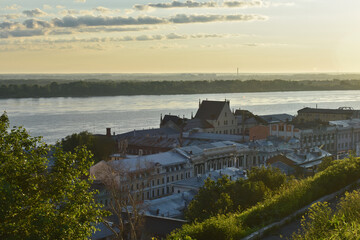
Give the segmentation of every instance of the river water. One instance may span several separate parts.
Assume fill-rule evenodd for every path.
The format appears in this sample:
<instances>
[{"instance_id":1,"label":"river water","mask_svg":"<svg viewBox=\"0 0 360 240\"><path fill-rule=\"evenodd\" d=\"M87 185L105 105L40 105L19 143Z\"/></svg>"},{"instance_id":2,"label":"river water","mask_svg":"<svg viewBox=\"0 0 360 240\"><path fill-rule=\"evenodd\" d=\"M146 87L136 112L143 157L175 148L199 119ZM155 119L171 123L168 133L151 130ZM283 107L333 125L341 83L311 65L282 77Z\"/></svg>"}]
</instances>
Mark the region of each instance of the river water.
<instances>
[{"instance_id":1,"label":"river water","mask_svg":"<svg viewBox=\"0 0 360 240\"><path fill-rule=\"evenodd\" d=\"M336 108L344 106L360 109L360 91L355 91L316 91L282 92L240 93L218 94L167 95L151 95L77 98L38 98L4 99L0 100L0 112L6 111L10 119L11 126L24 126L32 136L43 136L46 143L53 143L68 135L86 130L93 133L100 133L104 134L107 127L112 128L112 132L121 133L137 129L158 128L160 121L160 114L173 114L190 118L191 112L195 115L200 100L230 100L230 108L235 109L247 109L258 115L285 113L295 115L300 108L307 107L330 108Z\"/></svg>"}]
</instances>

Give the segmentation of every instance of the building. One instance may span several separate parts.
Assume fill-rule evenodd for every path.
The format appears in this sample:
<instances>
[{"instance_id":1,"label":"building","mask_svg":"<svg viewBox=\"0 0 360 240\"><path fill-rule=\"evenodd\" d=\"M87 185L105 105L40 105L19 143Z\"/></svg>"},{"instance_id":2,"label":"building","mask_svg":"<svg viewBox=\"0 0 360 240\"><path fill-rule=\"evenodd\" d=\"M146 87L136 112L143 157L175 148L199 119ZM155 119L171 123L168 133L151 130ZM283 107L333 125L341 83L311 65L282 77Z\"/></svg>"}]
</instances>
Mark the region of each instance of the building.
<instances>
[{"instance_id":1,"label":"building","mask_svg":"<svg viewBox=\"0 0 360 240\"><path fill-rule=\"evenodd\" d=\"M108 176L108 172L120 173L118 181L130 191L138 194L138 198L143 200L159 198L168 195L173 194L174 190L170 184L176 181L182 180L205 174L212 171L233 167L243 169L247 169L256 166L264 165L266 159L278 153L274 148L266 150L254 147L245 145L230 141L222 141L178 148L172 150L167 152L140 156L128 156L124 159L108 161L109 162L102 161L91 167L90 173L100 181ZM105 204L105 199L101 199ZM113 156L112 159L117 159Z\"/></svg>"},{"instance_id":2,"label":"building","mask_svg":"<svg viewBox=\"0 0 360 240\"><path fill-rule=\"evenodd\" d=\"M237 109L235 112L235 117L236 115L238 127L237 134L249 136L250 134L250 130L251 128L259 125L266 124L266 122L260 117L254 114L247 110Z\"/></svg>"},{"instance_id":3,"label":"building","mask_svg":"<svg viewBox=\"0 0 360 240\"><path fill-rule=\"evenodd\" d=\"M259 116L267 125L275 123L286 123L290 122L295 118L291 115L287 114L283 113L284 114L277 114L265 115L261 115Z\"/></svg>"},{"instance_id":4,"label":"building","mask_svg":"<svg viewBox=\"0 0 360 240\"><path fill-rule=\"evenodd\" d=\"M333 154L337 154L337 130L335 126L319 126L314 128L308 129L301 129L300 134L300 138L301 148L305 148L320 147L325 150Z\"/></svg>"},{"instance_id":5,"label":"building","mask_svg":"<svg viewBox=\"0 0 360 240\"><path fill-rule=\"evenodd\" d=\"M209 132L223 134L236 134L238 126L237 124L237 120L234 114L230 109L230 102L226 100L224 101L211 101L205 100L199 103L199 108L194 118L202 121L206 121L209 125L205 132Z\"/></svg>"},{"instance_id":6,"label":"building","mask_svg":"<svg viewBox=\"0 0 360 240\"><path fill-rule=\"evenodd\" d=\"M282 154L277 155L267 160L267 164L280 169L283 172L287 174L294 174L297 168L303 169L307 172L314 172L325 157L331 157L331 154L317 147L303 149L299 150L295 150Z\"/></svg>"},{"instance_id":7,"label":"building","mask_svg":"<svg viewBox=\"0 0 360 240\"><path fill-rule=\"evenodd\" d=\"M219 170L211 171L203 175L194 177L191 178L178 181L171 184L174 188L174 192L177 193L191 192L192 191L198 192L199 189L204 186L205 182L208 178L214 181L216 181L226 175L230 180L235 181L238 179L243 178L241 179L246 179L246 171L237 168L231 167Z\"/></svg>"},{"instance_id":8,"label":"building","mask_svg":"<svg viewBox=\"0 0 360 240\"><path fill-rule=\"evenodd\" d=\"M185 126L187 121L189 120L185 118L186 117L180 118L179 116L167 114L163 118L161 114L160 121L160 128L171 128L181 132Z\"/></svg>"},{"instance_id":9,"label":"building","mask_svg":"<svg viewBox=\"0 0 360 240\"><path fill-rule=\"evenodd\" d=\"M254 126L249 129L249 139L254 140L252 141L256 140L267 139L270 135L270 133L269 126L259 125L258 126Z\"/></svg>"},{"instance_id":10,"label":"building","mask_svg":"<svg viewBox=\"0 0 360 240\"><path fill-rule=\"evenodd\" d=\"M326 123L330 121L343 120L345 120L353 118L360 118L360 110L355 110L349 107L341 107L337 109L329 109L313 108L305 107L307 108L300 109L298 112L297 120L301 123L306 122L324 122Z\"/></svg>"},{"instance_id":11,"label":"building","mask_svg":"<svg viewBox=\"0 0 360 240\"><path fill-rule=\"evenodd\" d=\"M357 146L360 142L360 119L348 119L350 120L346 120L330 121L329 123L331 126L336 127L336 139L335 152L338 154L352 152L356 152Z\"/></svg>"},{"instance_id":12,"label":"building","mask_svg":"<svg viewBox=\"0 0 360 240\"><path fill-rule=\"evenodd\" d=\"M300 129L294 126L293 124L284 122L280 122L276 123L271 123L269 126L269 135L271 136L275 136L285 140L286 141L290 140L291 138L295 138L300 139Z\"/></svg>"}]
</instances>

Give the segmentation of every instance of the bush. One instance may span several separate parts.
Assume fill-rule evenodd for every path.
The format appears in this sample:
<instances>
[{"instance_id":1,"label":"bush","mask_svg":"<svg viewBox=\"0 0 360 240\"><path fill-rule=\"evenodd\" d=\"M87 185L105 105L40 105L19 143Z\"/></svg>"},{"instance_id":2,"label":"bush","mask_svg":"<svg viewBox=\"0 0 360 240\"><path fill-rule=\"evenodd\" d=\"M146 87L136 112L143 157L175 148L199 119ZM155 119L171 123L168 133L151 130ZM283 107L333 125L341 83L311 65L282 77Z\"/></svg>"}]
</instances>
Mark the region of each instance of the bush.
<instances>
[{"instance_id":1,"label":"bush","mask_svg":"<svg viewBox=\"0 0 360 240\"><path fill-rule=\"evenodd\" d=\"M254 205L258 202L264 200L265 196L280 188L280 186L286 182L286 175L276 169L260 167L262 168L252 168L249 173L249 177L247 180L241 179L234 181L230 181L226 175L224 176L216 182L207 178L204 186L200 188L199 193L195 196L194 200L190 203L186 212L186 218L191 221L202 221L213 216L220 214L225 214L236 211L240 209L245 209Z\"/></svg>"},{"instance_id":2,"label":"bush","mask_svg":"<svg viewBox=\"0 0 360 240\"><path fill-rule=\"evenodd\" d=\"M204 237L210 230L212 234L223 233L224 229L232 229L232 232L227 232L229 239L239 239L264 226L287 216L310 203L323 196L339 190L347 185L356 181L360 176L360 158L351 158L336 162L323 171L318 173L312 177L302 180L294 180L281 187L278 193L270 197L241 213L230 213L223 217L221 225L216 225L213 221L219 221L218 217L208 219L203 222L185 226L181 229L170 234L168 239L183 239L185 235L199 240L208 238ZM357 229L355 225L353 229Z\"/></svg>"},{"instance_id":3,"label":"bush","mask_svg":"<svg viewBox=\"0 0 360 240\"><path fill-rule=\"evenodd\" d=\"M302 217L301 224L301 229L296 233L292 235L292 239L296 240L305 239L360 239L360 192L354 191L351 193L346 193L344 198L343 196L337 206L337 211L334 212L329 206L328 202L314 204L309 210L307 214Z\"/></svg>"}]
</instances>

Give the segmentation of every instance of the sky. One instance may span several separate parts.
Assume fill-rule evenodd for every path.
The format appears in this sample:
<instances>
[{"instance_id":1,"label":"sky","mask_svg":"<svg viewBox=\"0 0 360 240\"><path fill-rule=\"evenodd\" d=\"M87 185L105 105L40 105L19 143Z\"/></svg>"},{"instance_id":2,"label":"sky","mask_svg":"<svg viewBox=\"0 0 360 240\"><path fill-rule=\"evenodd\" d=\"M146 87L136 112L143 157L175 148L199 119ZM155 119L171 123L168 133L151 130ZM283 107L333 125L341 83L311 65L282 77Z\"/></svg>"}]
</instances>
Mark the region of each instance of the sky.
<instances>
[{"instance_id":1,"label":"sky","mask_svg":"<svg viewBox=\"0 0 360 240\"><path fill-rule=\"evenodd\" d=\"M360 0L229 0L223 1L187 0L64 0L60 1L50 0L0 0L0 73L182 73L186 72L223 73L246 73L336 72L360 72L360 32L357 28L360 24Z\"/></svg>"}]
</instances>

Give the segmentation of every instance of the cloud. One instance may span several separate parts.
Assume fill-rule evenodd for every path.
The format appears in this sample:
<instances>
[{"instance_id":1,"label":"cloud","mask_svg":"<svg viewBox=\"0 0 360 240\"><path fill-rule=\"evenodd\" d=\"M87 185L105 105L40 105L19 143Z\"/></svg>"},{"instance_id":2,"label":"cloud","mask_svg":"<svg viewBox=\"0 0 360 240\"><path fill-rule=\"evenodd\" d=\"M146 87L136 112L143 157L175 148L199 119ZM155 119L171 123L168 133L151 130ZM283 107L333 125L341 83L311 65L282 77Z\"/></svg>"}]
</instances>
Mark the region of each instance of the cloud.
<instances>
[{"instance_id":1,"label":"cloud","mask_svg":"<svg viewBox=\"0 0 360 240\"><path fill-rule=\"evenodd\" d=\"M146 27L111 27L99 26L101 27L96 27L80 28L76 30L79 32L120 32L137 31L141 31L153 29L154 28Z\"/></svg>"},{"instance_id":2,"label":"cloud","mask_svg":"<svg viewBox=\"0 0 360 240\"><path fill-rule=\"evenodd\" d=\"M61 19L57 18L53 20L54 25L58 27L68 27L91 26L115 26L136 25L143 25L158 24L162 24L167 23L167 20L162 18L156 17L151 17L149 16L133 18L134 17L111 17L93 16L87 15L89 16L78 16L80 17L67 16Z\"/></svg>"},{"instance_id":3,"label":"cloud","mask_svg":"<svg viewBox=\"0 0 360 240\"><path fill-rule=\"evenodd\" d=\"M57 5L56 8L58 9L62 9L67 8L65 6L61 5Z\"/></svg>"},{"instance_id":4,"label":"cloud","mask_svg":"<svg viewBox=\"0 0 360 240\"><path fill-rule=\"evenodd\" d=\"M15 29L17 30L5 31L0 32L0 38L21 37L28 37L37 36L41 36L46 34L44 29Z\"/></svg>"},{"instance_id":5,"label":"cloud","mask_svg":"<svg viewBox=\"0 0 360 240\"><path fill-rule=\"evenodd\" d=\"M52 9L52 6L45 4L43 5L43 9L48 10Z\"/></svg>"},{"instance_id":6,"label":"cloud","mask_svg":"<svg viewBox=\"0 0 360 240\"><path fill-rule=\"evenodd\" d=\"M16 4L12 4L14 5L7 6L3 9L5 10L17 10L21 8L21 6Z\"/></svg>"},{"instance_id":7,"label":"cloud","mask_svg":"<svg viewBox=\"0 0 360 240\"><path fill-rule=\"evenodd\" d=\"M167 37L165 38L170 39L184 39L189 38L185 35L180 35L173 33L171 33L165 36Z\"/></svg>"},{"instance_id":8,"label":"cloud","mask_svg":"<svg viewBox=\"0 0 360 240\"><path fill-rule=\"evenodd\" d=\"M59 14L65 16L70 15L74 15L79 14L79 11L78 10L70 9L66 9L59 11Z\"/></svg>"},{"instance_id":9,"label":"cloud","mask_svg":"<svg viewBox=\"0 0 360 240\"><path fill-rule=\"evenodd\" d=\"M263 20L267 20L267 17L265 16L253 14L228 15L193 15L177 14L177 15L169 19L170 22L179 24L190 23L206 23L210 22L229 21L246 21Z\"/></svg>"},{"instance_id":10,"label":"cloud","mask_svg":"<svg viewBox=\"0 0 360 240\"><path fill-rule=\"evenodd\" d=\"M41 28L50 28L52 26L49 22L40 20L32 19L30 19L25 21L24 20L23 24L26 28L30 29Z\"/></svg>"},{"instance_id":11,"label":"cloud","mask_svg":"<svg viewBox=\"0 0 360 240\"><path fill-rule=\"evenodd\" d=\"M14 29L22 26L18 23L8 22L1 22L0 25L0 29Z\"/></svg>"},{"instance_id":12,"label":"cloud","mask_svg":"<svg viewBox=\"0 0 360 240\"><path fill-rule=\"evenodd\" d=\"M53 19L53 24L58 27L71 27L73 28L81 26L118 26L141 25L149 25L168 24L172 23L174 24L197 23L203 23L223 21L246 21L261 20L265 20L268 18L266 16L251 14L227 15L191 15L179 14L169 18L163 18L148 16L141 16L136 18L132 17L114 17L92 16L89 15L76 17L72 16L66 16L61 19L59 18Z\"/></svg>"},{"instance_id":13,"label":"cloud","mask_svg":"<svg viewBox=\"0 0 360 240\"><path fill-rule=\"evenodd\" d=\"M169 18L165 18L150 16L128 17L94 16L90 15L78 16L66 16L62 18L56 18L49 21L45 21L33 18L26 20L22 23L11 22L5 21L0 23L0 29L8 30L2 33L1 38L18 37L26 37L44 35L62 35L74 34L82 32L104 32L139 31L153 29L164 24L182 24L199 23L222 22L236 21L240 22L245 21L260 21L267 20L267 16L252 14L218 15L194 15L178 14ZM180 35L172 34L164 38L171 39L180 38ZM35 9L26 14L33 15L43 14ZM157 40L164 39L152 35L151 40ZM149 40L142 37L138 39L144 41ZM34 31L39 29L39 31Z\"/></svg>"},{"instance_id":14,"label":"cloud","mask_svg":"<svg viewBox=\"0 0 360 240\"><path fill-rule=\"evenodd\" d=\"M233 8L238 8L255 7L259 7L264 5L265 4L261 1L226 1L222 4L226 7Z\"/></svg>"},{"instance_id":15,"label":"cloud","mask_svg":"<svg viewBox=\"0 0 360 240\"><path fill-rule=\"evenodd\" d=\"M108 8L102 7L103 6L99 6L93 9L95 10L95 11L104 13L112 11Z\"/></svg>"},{"instance_id":16,"label":"cloud","mask_svg":"<svg viewBox=\"0 0 360 240\"><path fill-rule=\"evenodd\" d=\"M6 14L4 15L0 15L0 17L2 17L8 20L12 20L20 18L22 16L19 14Z\"/></svg>"},{"instance_id":17,"label":"cloud","mask_svg":"<svg viewBox=\"0 0 360 240\"><path fill-rule=\"evenodd\" d=\"M80 3L86 3L86 0L75 0L75 2Z\"/></svg>"},{"instance_id":18,"label":"cloud","mask_svg":"<svg viewBox=\"0 0 360 240\"><path fill-rule=\"evenodd\" d=\"M27 10L23 11L23 15L24 14L28 17L35 17L46 16L47 14L47 13L43 11L38 8L37 8L33 10Z\"/></svg>"},{"instance_id":19,"label":"cloud","mask_svg":"<svg viewBox=\"0 0 360 240\"><path fill-rule=\"evenodd\" d=\"M165 3L151 3L143 5L141 4L137 4L133 6L133 9L140 11L144 11L148 10L152 8L164 9L177 8L219 8L223 7L230 8L237 8L256 7L260 7L265 5L263 1L259 0L247 1L241 0L243 1L226 1L221 4L217 2L213 1L205 2L197 2L190 0L184 2L176 1L176 0L171 2Z\"/></svg>"},{"instance_id":20,"label":"cloud","mask_svg":"<svg viewBox=\"0 0 360 240\"><path fill-rule=\"evenodd\" d=\"M170 3L159 3L155 4L149 3L151 4L143 5L137 4L133 6L134 9L144 11L142 10L146 10L149 8L201 8L208 7L206 8L216 7L217 5L217 3L212 1L210 2L195 2L190 0L185 2L173 1Z\"/></svg>"}]
</instances>

